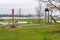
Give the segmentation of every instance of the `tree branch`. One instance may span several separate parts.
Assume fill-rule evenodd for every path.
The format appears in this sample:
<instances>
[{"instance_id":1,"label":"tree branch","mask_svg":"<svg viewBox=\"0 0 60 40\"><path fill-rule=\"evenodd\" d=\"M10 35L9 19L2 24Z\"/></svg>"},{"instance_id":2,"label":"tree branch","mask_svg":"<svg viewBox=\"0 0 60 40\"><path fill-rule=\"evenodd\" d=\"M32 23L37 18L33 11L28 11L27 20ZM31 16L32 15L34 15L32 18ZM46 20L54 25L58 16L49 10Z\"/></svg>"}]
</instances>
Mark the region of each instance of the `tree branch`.
<instances>
[{"instance_id":1,"label":"tree branch","mask_svg":"<svg viewBox=\"0 0 60 40\"><path fill-rule=\"evenodd\" d=\"M49 3L59 10L60 10L60 8L59 8L55 5L49 0L48 1Z\"/></svg>"}]
</instances>

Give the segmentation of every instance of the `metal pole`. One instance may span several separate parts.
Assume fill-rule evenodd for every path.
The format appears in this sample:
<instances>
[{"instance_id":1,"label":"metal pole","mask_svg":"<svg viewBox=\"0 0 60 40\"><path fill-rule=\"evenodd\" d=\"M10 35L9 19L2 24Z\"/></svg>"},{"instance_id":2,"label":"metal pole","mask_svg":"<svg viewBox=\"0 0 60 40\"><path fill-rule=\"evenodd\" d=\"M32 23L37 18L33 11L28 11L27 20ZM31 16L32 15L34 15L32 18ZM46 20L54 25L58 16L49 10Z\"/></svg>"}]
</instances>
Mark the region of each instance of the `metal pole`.
<instances>
[{"instance_id":1,"label":"metal pole","mask_svg":"<svg viewBox=\"0 0 60 40\"><path fill-rule=\"evenodd\" d=\"M14 28L14 9L12 9L12 28Z\"/></svg>"},{"instance_id":2,"label":"metal pole","mask_svg":"<svg viewBox=\"0 0 60 40\"><path fill-rule=\"evenodd\" d=\"M49 10L48 12L48 24L49 22Z\"/></svg>"},{"instance_id":3,"label":"metal pole","mask_svg":"<svg viewBox=\"0 0 60 40\"><path fill-rule=\"evenodd\" d=\"M46 23L46 11L45 13L45 25Z\"/></svg>"},{"instance_id":4,"label":"metal pole","mask_svg":"<svg viewBox=\"0 0 60 40\"><path fill-rule=\"evenodd\" d=\"M19 9L19 19L21 14L21 9Z\"/></svg>"},{"instance_id":5,"label":"metal pole","mask_svg":"<svg viewBox=\"0 0 60 40\"><path fill-rule=\"evenodd\" d=\"M53 9L52 11L51 9L51 17L52 15ZM51 22L52 24L52 20L51 18Z\"/></svg>"}]
</instances>

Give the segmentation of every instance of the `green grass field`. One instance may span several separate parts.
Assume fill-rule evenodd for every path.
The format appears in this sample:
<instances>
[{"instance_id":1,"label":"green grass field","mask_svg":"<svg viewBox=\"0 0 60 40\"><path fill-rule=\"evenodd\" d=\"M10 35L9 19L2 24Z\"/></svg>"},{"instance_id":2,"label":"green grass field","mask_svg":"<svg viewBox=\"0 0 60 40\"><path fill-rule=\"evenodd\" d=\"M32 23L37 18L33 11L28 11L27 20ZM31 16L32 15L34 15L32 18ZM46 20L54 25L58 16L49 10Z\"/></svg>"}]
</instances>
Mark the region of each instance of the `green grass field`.
<instances>
[{"instance_id":1,"label":"green grass field","mask_svg":"<svg viewBox=\"0 0 60 40\"><path fill-rule=\"evenodd\" d=\"M21 19L18 21L29 21L33 23L29 24L19 24L20 27L23 27L21 28L10 28L6 29L2 27L6 25L4 25L0 24L0 40L60 40L60 33L58 32L57 31L57 30L60 31L60 24L54 24L56 23L48 24L44 24L43 18L41 21L36 19ZM5 20L2 22L11 21L9 20Z\"/></svg>"}]
</instances>

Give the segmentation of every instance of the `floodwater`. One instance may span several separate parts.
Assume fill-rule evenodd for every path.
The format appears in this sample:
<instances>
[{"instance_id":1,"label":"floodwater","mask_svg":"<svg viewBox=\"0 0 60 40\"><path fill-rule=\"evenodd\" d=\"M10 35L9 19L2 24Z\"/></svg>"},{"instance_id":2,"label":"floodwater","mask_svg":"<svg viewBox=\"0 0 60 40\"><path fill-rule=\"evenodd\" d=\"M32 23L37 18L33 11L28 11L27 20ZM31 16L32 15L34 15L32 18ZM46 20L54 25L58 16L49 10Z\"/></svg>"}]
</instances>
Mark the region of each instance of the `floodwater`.
<instances>
[{"instance_id":1,"label":"floodwater","mask_svg":"<svg viewBox=\"0 0 60 40\"><path fill-rule=\"evenodd\" d=\"M14 19L38 19L39 17L14 17ZM0 19L12 19L12 17L1 17ZM45 17L41 17L40 18L44 18Z\"/></svg>"},{"instance_id":2,"label":"floodwater","mask_svg":"<svg viewBox=\"0 0 60 40\"><path fill-rule=\"evenodd\" d=\"M15 23L15 24L19 23L17 24L25 24L29 22L26 21L22 21ZM11 22L0 22L0 24L5 24L3 25L12 24L12 22ZM31 23L31 22L30 21L30 23Z\"/></svg>"}]
</instances>

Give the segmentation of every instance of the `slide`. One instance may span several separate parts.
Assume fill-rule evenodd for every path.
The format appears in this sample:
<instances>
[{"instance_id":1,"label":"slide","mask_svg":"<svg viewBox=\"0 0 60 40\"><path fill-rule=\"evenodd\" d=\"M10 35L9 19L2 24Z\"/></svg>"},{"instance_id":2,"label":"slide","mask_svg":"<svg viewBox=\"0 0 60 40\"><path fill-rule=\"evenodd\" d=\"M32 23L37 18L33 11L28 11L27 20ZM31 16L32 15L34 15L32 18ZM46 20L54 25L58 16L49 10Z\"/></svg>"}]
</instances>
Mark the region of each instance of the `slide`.
<instances>
[{"instance_id":1,"label":"slide","mask_svg":"<svg viewBox=\"0 0 60 40\"><path fill-rule=\"evenodd\" d=\"M56 23L57 23L55 19L51 16L50 16L52 20Z\"/></svg>"}]
</instances>

